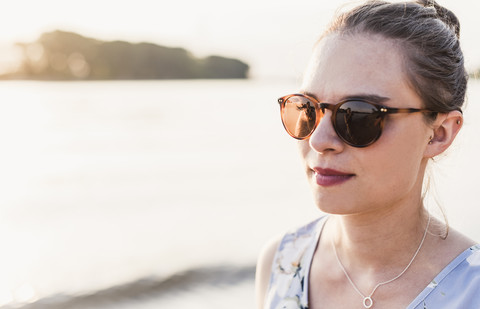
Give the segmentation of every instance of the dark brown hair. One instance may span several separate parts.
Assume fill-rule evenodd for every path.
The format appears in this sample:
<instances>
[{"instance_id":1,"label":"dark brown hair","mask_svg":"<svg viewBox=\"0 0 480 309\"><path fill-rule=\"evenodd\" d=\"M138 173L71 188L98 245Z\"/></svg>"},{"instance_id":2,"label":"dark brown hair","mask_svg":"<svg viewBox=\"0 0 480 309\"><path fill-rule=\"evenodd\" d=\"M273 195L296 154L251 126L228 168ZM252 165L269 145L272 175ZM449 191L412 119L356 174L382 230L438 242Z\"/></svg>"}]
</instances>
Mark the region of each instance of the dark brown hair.
<instances>
[{"instance_id":1,"label":"dark brown hair","mask_svg":"<svg viewBox=\"0 0 480 309\"><path fill-rule=\"evenodd\" d=\"M459 43L460 27L458 19L451 11L439 5L435 1L421 0L396 3L374 0L365 3L345 13L340 14L331 24L321 38L332 33L347 34L355 34L362 33L380 35L386 38L395 40L404 51L406 56L406 62L405 71L411 85L424 102L425 108L442 113L461 109L465 99L468 75L464 66L464 57Z\"/></svg>"}]
</instances>

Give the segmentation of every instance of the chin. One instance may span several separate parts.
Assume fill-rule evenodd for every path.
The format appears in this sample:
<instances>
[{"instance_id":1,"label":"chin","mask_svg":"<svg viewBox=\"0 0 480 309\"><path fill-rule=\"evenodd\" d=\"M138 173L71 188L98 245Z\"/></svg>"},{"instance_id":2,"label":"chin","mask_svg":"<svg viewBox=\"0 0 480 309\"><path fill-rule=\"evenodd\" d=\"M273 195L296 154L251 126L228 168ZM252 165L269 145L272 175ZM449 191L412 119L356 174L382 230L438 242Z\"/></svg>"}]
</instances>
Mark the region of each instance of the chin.
<instances>
[{"instance_id":1,"label":"chin","mask_svg":"<svg viewBox=\"0 0 480 309\"><path fill-rule=\"evenodd\" d=\"M322 206L317 204L317 208L322 212L326 214L335 215L347 215L355 213L350 210L340 207L322 207Z\"/></svg>"},{"instance_id":2,"label":"chin","mask_svg":"<svg viewBox=\"0 0 480 309\"><path fill-rule=\"evenodd\" d=\"M322 212L328 214L337 215L341 215L354 214L359 212L358 200L353 199L348 195L344 193L336 194L327 194L324 192L320 192L316 191L318 192L314 192L314 202L318 209Z\"/></svg>"},{"instance_id":3,"label":"chin","mask_svg":"<svg viewBox=\"0 0 480 309\"><path fill-rule=\"evenodd\" d=\"M342 202L340 199L336 199L332 201L332 199L323 197L324 198L320 198L317 196L315 196L314 199L315 204L320 211L327 214L334 214L338 215L351 213L352 209L350 207L352 205L346 202Z\"/></svg>"}]
</instances>

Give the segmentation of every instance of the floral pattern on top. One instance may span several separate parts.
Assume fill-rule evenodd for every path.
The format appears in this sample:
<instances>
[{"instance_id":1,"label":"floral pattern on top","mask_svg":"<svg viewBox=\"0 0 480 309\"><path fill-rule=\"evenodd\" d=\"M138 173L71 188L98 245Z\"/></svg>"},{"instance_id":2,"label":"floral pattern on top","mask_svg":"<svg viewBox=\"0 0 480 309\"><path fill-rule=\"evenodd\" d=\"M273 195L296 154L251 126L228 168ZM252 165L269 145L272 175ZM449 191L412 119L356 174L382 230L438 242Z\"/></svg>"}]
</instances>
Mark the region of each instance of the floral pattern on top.
<instances>
[{"instance_id":1,"label":"floral pattern on top","mask_svg":"<svg viewBox=\"0 0 480 309\"><path fill-rule=\"evenodd\" d=\"M264 309L308 309L308 282L310 266L319 237L327 216L324 216L294 231L288 232L283 238L275 255L272 266L270 282ZM477 244L464 251L445 267L406 309L480 309L480 245Z\"/></svg>"},{"instance_id":2,"label":"floral pattern on top","mask_svg":"<svg viewBox=\"0 0 480 309\"><path fill-rule=\"evenodd\" d=\"M313 255L320 231L326 217L323 217L311 223L294 231L287 233L283 238L276 253L272 266L272 274L270 280L270 285L266 300L265 309L308 309L308 273Z\"/></svg>"}]
</instances>

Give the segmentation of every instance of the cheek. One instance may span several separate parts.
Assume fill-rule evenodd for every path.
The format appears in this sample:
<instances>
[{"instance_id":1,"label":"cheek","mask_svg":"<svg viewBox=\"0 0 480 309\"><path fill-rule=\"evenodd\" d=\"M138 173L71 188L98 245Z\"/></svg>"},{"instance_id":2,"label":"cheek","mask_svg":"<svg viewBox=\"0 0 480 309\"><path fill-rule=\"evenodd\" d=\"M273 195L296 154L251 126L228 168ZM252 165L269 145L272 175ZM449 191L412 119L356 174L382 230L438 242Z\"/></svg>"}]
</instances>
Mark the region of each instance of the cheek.
<instances>
[{"instance_id":1,"label":"cheek","mask_svg":"<svg viewBox=\"0 0 480 309\"><path fill-rule=\"evenodd\" d=\"M383 195L388 195L397 196L404 193L412 192L423 178L422 159L421 147L416 146L411 143L403 143L397 140L384 147L384 151L379 151L363 158L364 166L363 172L369 178L367 182L371 184L371 192L378 192Z\"/></svg>"},{"instance_id":2,"label":"cheek","mask_svg":"<svg viewBox=\"0 0 480 309\"><path fill-rule=\"evenodd\" d=\"M309 140L308 139L306 140L301 140L297 141L297 146L300 157L305 161L307 158L308 154L310 150Z\"/></svg>"}]
</instances>

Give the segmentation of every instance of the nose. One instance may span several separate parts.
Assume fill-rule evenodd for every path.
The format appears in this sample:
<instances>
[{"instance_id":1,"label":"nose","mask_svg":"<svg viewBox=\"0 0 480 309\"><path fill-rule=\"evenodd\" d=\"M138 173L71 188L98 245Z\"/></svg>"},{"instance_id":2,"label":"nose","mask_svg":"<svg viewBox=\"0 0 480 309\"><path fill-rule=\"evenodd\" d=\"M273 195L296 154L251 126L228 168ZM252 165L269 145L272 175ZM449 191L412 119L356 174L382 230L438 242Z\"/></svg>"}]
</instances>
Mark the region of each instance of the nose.
<instances>
[{"instance_id":1,"label":"nose","mask_svg":"<svg viewBox=\"0 0 480 309\"><path fill-rule=\"evenodd\" d=\"M332 153L337 153L342 151L345 147L345 143L339 138L334 129L331 119L332 113L330 110L326 110L324 115L317 126L312 134L309 139L309 144L310 148L316 152L321 154Z\"/></svg>"}]
</instances>

